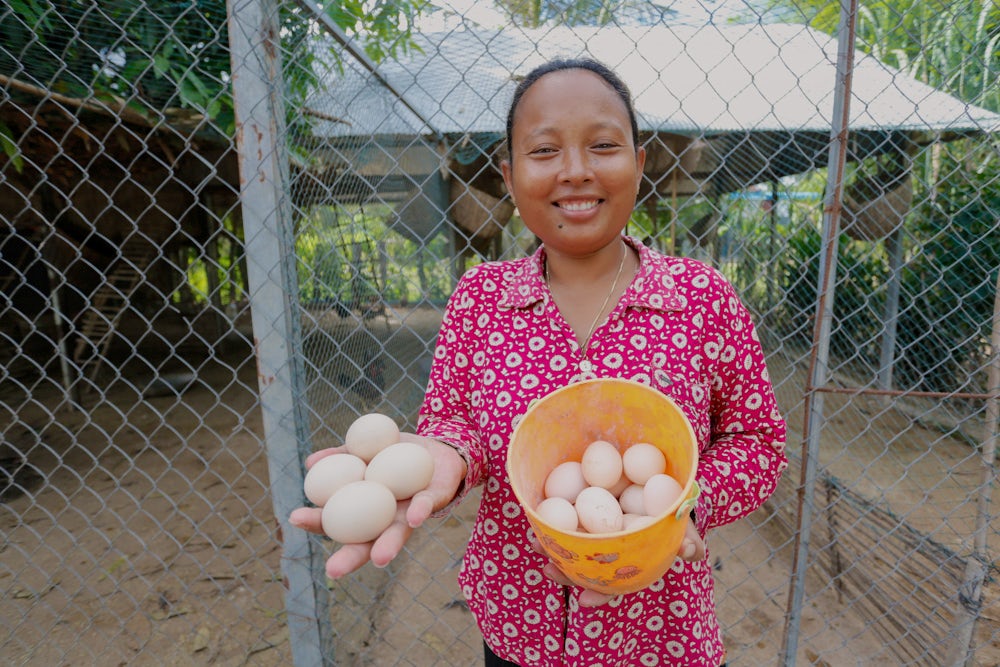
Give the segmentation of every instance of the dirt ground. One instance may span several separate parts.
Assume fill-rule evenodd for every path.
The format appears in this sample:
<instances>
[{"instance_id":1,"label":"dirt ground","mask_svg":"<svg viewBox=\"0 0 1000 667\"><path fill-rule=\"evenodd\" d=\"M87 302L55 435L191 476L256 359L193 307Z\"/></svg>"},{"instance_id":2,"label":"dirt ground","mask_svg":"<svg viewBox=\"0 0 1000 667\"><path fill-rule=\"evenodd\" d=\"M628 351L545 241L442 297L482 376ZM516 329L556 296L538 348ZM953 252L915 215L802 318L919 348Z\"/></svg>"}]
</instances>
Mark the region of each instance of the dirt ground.
<instances>
[{"instance_id":1,"label":"dirt ground","mask_svg":"<svg viewBox=\"0 0 1000 667\"><path fill-rule=\"evenodd\" d=\"M104 398L83 412L66 409L55 381L4 381L0 394L5 456L28 455L13 479L29 491L17 495L8 484L0 511L0 655L12 665L284 665L292 663L279 537L272 506L255 367L248 340L232 338L220 354L202 359L193 367L198 380L180 394L142 395L153 379L126 366L106 383ZM335 663L339 665L479 665L482 642L454 580L475 508L473 497L448 518L435 521L411 540L406 555L382 571L369 566L331 589ZM881 401L834 396L826 401L830 421L821 456L823 465L871 500L889 505L898 516L959 554L970 552L975 505L969 492L980 483L983 468L970 444ZM797 469L787 472L782 494L751 518L714 532L709 543L718 581L718 599L731 665L775 665L782 642L790 577ZM311 368L310 402L314 420L311 435L316 446L333 442L358 412L379 409L412 426L439 314L430 310L401 312L367 323L368 338L386 349L385 389L374 398L320 379L329 375L321 364ZM898 664L871 623L848 607L821 569L813 567L803 610L798 665ZM802 365L776 357L771 366L791 430L790 450L801 446ZM1000 665L1000 602L995 581L989 580L976 637L978 667ZM307 358L352 357L364 345L308 348L309 337L323 331L342 344L358 324L322 313L306 322ZM1000 553L997 528L989 529L990 554Z\"/></svg>"}]
</instances>

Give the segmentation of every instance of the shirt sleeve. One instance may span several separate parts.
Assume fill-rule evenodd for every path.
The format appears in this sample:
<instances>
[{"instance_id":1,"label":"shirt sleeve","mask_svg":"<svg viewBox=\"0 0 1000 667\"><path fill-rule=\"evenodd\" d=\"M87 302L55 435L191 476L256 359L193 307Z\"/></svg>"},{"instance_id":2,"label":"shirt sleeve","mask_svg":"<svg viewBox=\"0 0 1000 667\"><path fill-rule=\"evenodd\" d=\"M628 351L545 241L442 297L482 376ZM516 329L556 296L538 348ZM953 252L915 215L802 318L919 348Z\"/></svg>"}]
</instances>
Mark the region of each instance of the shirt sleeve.
<instances>
[{"instance_id":1,"label":"shirt sleeve","mask_svg":"<svg viewBox=\"0 0 1000 667\"><path fill-rule=\"evenodd\" d=\"M712 269L712 290L720 301L712 331L706 332L719 342L719 353L710 379L712 383L710 405L711 427L710 444L699 458L698 479L701 489L695 512L696 526L702 536L711 528L722 526L745 516L759 508L774 491L788 460L784 452L786 426L778 408L763 352L751 316L730 284L717 272Z\"/></svg>"},{"instance_id":2,"label":"shirt sleeve","mask_svg":"<svg viewBox=\"0 0 1000 667\"><path fill-rule=\"evenodd\" d=\"M447 304L434 350L434 354L425 397L418 418L417 433L443 442L455 448L466 461L468 469L467 475L454 500L447 507L434 514L439 516L447 513L470 492L473 487L483 482L486 476L486 458L481 433L477 425L477 420L471 412L472 407L471 394L476 321L474 292L467 274L461 281Z\"/></svg>"}]
</instances>

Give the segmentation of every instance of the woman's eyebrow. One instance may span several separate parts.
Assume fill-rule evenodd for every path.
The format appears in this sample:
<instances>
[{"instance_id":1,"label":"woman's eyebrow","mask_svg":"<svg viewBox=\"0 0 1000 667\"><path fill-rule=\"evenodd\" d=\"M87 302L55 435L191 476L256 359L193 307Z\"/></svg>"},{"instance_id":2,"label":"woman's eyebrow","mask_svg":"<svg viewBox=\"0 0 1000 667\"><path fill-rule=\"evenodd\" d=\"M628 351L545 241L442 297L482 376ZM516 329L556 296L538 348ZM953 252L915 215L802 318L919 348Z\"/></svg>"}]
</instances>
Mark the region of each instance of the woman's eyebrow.
<instances>
[{"instance_id":1,"label":"woman's eyebrow","mask_svg":"<svg viewBox=\"0 0 1000 667\"><path fill-rule=\"evenodd\" d=\"M616 123L604 121L597 121L587 126L587 131L600 131L611 130L623 134L626 132ZM559 130L558 126L552 125L547 125L536 128L525 135L524 139L532 139L553 134L558 134Z\"/></svg>"}]
</instances>

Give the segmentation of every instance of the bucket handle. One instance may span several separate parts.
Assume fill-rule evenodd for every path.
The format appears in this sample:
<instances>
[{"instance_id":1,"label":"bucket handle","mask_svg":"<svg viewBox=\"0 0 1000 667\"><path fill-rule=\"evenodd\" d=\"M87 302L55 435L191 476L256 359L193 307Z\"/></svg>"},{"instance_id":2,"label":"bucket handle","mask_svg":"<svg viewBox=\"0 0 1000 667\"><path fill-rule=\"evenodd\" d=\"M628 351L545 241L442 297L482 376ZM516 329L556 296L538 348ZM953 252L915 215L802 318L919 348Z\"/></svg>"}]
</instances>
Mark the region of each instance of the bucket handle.
<instances>
[{"instance_id":1,"label":"bucket handle","mask_svg":"<svg viewBox=\"0 0 1000 667\"><path fill-rule=\"evenodd\" d=\"M679 507L675 516L676 520L680 521L689 516L695 505L701 492L700 486L696 480L693 480L691 494Z\"/></svg>"}]
</instances>

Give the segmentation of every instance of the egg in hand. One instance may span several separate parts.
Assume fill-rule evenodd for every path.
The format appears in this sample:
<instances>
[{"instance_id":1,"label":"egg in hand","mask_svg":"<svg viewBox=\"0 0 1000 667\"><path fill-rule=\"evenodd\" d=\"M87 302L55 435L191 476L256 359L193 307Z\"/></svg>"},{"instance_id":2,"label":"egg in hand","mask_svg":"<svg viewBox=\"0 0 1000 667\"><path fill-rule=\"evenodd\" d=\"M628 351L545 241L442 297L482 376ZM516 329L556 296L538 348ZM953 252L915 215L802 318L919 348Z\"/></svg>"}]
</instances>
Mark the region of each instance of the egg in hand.
<instances>
[{"instance_id":1,"label":"egg in hand","mask_svg":"<svg viewBox=\"0 0 1000 667\"><path fill-rule=\"evenodd\" d=\"M432 454L420 444L399 441L400 433L394 421L386 415L372 413L358 418L349 428L345 436L345 450L320 459L307 471L304 481L304 491L307 498L322 509L321 522L324 533L332 539L343 544L358 544L375 540L391 525L400 509L399 502L407 500L430 484L435 469Z\"/></svg>"},{"instance_id":2,"label":"egg in hand","mask_svg":"<svg viewBox=\"0 0 1000 667\"><path fill-rule=\"evenodd\" d=\"M376 482L361 480L346 485L333 494L323 507L321 520L324 533L332 539L343 544L355 544L373 541L392 524L397 511L397 502L392 492L385 486Z\"/></svg>"}]
</instances>

